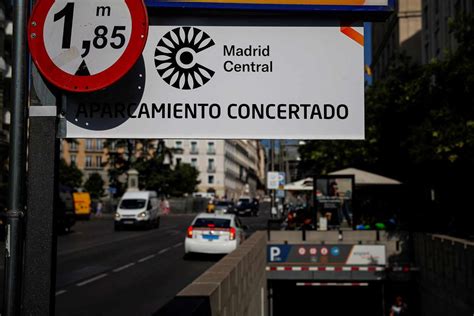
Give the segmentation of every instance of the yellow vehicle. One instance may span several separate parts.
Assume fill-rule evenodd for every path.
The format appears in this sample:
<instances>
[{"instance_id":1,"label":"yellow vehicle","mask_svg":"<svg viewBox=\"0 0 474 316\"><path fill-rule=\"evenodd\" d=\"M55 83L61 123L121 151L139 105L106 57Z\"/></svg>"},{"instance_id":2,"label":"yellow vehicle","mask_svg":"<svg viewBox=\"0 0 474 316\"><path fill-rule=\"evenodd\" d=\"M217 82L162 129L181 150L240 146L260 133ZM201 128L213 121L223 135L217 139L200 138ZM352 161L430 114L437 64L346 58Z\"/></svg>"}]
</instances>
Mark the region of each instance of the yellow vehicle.
<instances>
[{"instance_id":1,"label":"yellow vehicle","mask_svg":"<svg viewBox=\"0 0 474 316\"><path fill-rule=\"evenodd\" d=\"M73 194L74 206L76 217L85 218L89 219L91 215L91 198L89 193L85 192L74 192Z\"/></svg>"},{"instance_id":2,"label":"yellow vehicle","mask_svg":"<svg viewBox=\"0 0 474 316\"><path fill-rule=\"evenodd\" d=\"M215 209L215 202L214 200L210 200L208 203L207 208L207 213L213 213Z\"/></svg>"}]
</instances>

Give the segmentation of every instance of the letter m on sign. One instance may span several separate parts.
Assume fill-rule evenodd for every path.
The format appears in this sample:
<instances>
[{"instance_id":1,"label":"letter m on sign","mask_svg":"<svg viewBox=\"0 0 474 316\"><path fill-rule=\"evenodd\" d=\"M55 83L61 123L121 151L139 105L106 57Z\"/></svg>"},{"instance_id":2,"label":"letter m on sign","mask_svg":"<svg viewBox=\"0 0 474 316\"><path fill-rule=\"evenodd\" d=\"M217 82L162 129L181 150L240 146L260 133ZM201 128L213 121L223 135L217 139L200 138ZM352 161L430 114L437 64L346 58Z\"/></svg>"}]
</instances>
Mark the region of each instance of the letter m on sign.
<instances>
[{"instance_id":1,"label":"letter m on sign","mask_svg":"<svg viewBox=\"0 0 474 316\"><path fill-rule=\"evenodd\" d=\"M96 16L102 16L102 17L106 16L110 16L111 14L111 7L109 6L97 6L96 11Z\"/></svg>"}]
</instances>

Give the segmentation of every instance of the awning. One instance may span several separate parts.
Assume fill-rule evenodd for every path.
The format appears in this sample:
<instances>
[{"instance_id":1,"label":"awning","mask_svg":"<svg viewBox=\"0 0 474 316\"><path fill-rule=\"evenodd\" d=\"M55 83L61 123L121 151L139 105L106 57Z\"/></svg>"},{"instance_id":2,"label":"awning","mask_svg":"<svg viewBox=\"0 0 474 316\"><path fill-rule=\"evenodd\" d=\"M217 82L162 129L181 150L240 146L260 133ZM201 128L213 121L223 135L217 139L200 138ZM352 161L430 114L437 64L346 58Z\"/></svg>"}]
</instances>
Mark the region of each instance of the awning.
<instances>
[{"instance_id":1,"label":"awning","mask_svg":"<svg viewBox=\"0 0 474 316\"><path fill-rule=\"evenodd\" d=\"M329 175L355 175L355 185L401 185L402 183L396 180L376 174L361 170L353 168L344 169L329 173Z\"/></svg>"},{"instance_id":2,"label":"awning","mask_svg":"<svg viewBox=\"0 0 474 316\"><path fill-rule=\"evenodd\" d=\"M284 190L291 191L312 191L313 189L313 179L311 178L307 178L294 182L290 183L284 186Z\"/></svg>"},{"instance_id":3,"label":"awning","mask_svg":"<svg viewBox=\"0 0 474 316\"><path fill-rule=\"evenodd\" d=\"M403 184L400 181L372 173L365 171L353 168L344 169L329 173L329 175L354 175L355 179L355 186L365 186L374 185L378 186L385 185L399 185ZM285 185L284 190L291 191L313 191L313 178L310 177L294 182Z\"/></svg>"}]
</instances>

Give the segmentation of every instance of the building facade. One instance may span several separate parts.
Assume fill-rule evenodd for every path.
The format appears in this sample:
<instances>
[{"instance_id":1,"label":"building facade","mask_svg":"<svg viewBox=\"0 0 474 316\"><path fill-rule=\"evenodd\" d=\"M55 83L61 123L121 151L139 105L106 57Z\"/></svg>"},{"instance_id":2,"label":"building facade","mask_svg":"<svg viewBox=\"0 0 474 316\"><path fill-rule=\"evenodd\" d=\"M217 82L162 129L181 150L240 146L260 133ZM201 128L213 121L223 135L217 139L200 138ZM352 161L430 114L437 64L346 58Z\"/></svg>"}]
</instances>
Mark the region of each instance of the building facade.
<instances>
[{"instance_id":1,"label":"building facade","mask_svg":"<svg viewBox=\"0 0 474 316\"><path fill-rule=\"evenodd\" d=\"M93 172L100 174L105 183L107 189L109 180L107 171L107 167L105 163L107 159L107 150L104 146L106 140L100 139L78 139L70 142L64 140L61 144L61 157L69 164L74 164L83 172L84 176L83 181L85 182Z\"/></svg>"},{"instance_id":2,"label":"building facade","mask_svg":"<svg viewBox=\"0 0 474 316\"><path fill-rule=\"evenodd\" d=\"M422 0L398 0L395 11L385 22L372 23L372 64L371 66L374 80L382 78L387 70L392 60L397 53L402 52L409 56L414 63L422 63L422 55L421 51L422 43Z\"/></svg>"},{"instance_id":3,"label":"building facade","mask_svg":"<svg viewBox=\"0 0 474 316\"><path fill-rule=\"evenodd\" d=\"M214 193L220 197L237 198L242 195L248 195L255 196L262 188L265 178L265 151L260 141L250 140L165 140L165 145L174 151L172 165L187 163L196 168L200 173L199 178L200 184L198 188L198 192ZM107 189L109 184L107 160L108 150L114 150L112 141L110 149L105 147L105 140L99 139L78 139L74 141L62 141L61 146L61 157L69 164L75 164L84 174L83 182L87 180L92 173L97 173L101 175Z\"/></svg>"},{"instance_id":4,"label":"building facade","mask_svg":"<svg viewBox=\"0 0 474 316\"><path fill-rule=\"evenodd\" d=\"M412 61L419 64L425 64L435 59L443 59L448 52L457 50L457 44L453 33L450 28L450 24L457 16L474 13L474 1L470 0L399 0L394 14L386 21L372 24L372 51L373 59L371 67L375 80L382 78L396 54L402 52L411 57Z\"/></svg>"},{"instance_id":5,"label":"building facade","mask_svg":"<svg viewBox=\"0 0 474 316\"><path fill-rule=\"evenodd\" d=\"M263 148L259 141L253 140L166 140L166 146L174 149L175 153L173 159L173 164L176 165L183 163L189 164L197 169L200 173L199 177L200 183L198 187L198 192L209 193L214 193L219 197L225 197L229 199L236 199L243 195L248 195L255 196L264 182L265 172L265 153Z\"/></svg>"},{"instance_id":6,"label":"building facade","mask_svg":"<svg viewBox=\"0 0 474 316\"><path fill-rule=\"evenodd\" d=\"M423 16L423 21L422 42L423 46L422 55L422 59L424 63L428 63L434 59L443 59L449 51L455 51L457 48L457 44L453 34L450 30L449 24L452 22L454 18L462 14L474 13L474 1L470 0L422 0Z\"/></svg>"}]
</instances>

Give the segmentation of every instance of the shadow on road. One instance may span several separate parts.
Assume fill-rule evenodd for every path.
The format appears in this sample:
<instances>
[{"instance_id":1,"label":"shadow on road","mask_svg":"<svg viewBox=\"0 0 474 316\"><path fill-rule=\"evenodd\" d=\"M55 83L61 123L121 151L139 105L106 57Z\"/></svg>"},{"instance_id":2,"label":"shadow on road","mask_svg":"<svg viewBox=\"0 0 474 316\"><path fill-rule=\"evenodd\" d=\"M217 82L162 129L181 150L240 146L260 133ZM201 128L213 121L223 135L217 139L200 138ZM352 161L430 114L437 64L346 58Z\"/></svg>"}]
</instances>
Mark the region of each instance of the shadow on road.
<instances>
[{"instance_id":1,"label":"shadow on road","mask_svg":"<svg viewBox=\"0 0 474 316\"><path fill-rule=\"evenodd\" d=\"M223 258L226 255L224 254L206 254L192 253L194 254L188 253L183 256L183 260L188 261L195 261L212 262L216 262Z\"/></svg>"}]
</instances>

